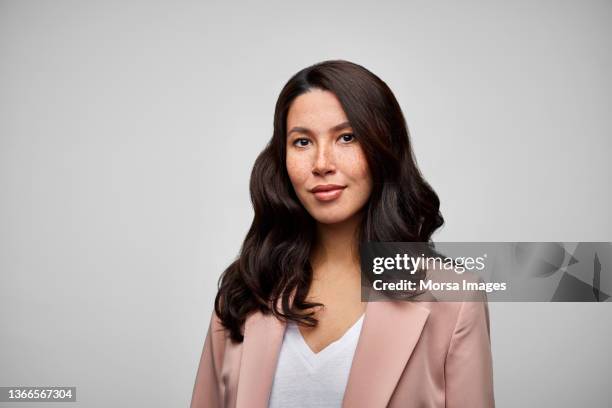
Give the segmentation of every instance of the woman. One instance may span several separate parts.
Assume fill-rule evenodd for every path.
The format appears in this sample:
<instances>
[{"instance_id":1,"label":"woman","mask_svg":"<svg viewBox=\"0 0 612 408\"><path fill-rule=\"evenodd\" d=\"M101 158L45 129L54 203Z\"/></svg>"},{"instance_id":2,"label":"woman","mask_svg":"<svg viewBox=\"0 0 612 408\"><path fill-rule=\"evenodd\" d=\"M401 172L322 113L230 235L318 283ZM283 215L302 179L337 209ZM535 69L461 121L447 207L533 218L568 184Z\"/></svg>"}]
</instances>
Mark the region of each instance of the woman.
<instances>
[{"instance_id":1,"label":"woman","mask_svg":"<svg viewBox=\"0 0 612 408\"><path fill-rule=\"evenodd\" d=\"M283 88L276 104L273 137L254 164L250 187L255 216L238 258L222 274L192 396L191 408L218 407L468 407L494 407L487 302L361 302L359 242L373 241L429 242L433 232L443 224L437 195L423 179L415 163L403 114L395 97L384 82L362 66L337 59L310 66L295 74Z\"/></svg>"}]
</instances>

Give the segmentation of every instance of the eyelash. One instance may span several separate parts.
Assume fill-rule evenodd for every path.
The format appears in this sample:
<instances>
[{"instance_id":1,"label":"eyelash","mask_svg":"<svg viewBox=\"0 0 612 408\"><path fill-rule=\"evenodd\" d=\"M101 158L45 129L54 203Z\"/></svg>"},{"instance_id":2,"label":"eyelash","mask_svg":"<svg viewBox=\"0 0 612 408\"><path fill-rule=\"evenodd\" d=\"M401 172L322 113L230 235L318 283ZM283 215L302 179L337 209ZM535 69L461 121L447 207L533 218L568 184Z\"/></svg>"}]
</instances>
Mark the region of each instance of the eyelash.
<instances>
[{"instance_id":1,"label":"eyelash","mask_svg":"<svg viewBox=\"0 0 612 408\"><path fill-rule=\"evenodd\" d=\"M350 143L356 140L355 135L351 133L344 133L346 134L342 134L338 139L342 138L346 136L350 136L352 137L351 141L344 143L346 144ZM298 142L301 140L308 140L310 139L303 138L299 138L295 140L294 139L293 145L297 147L307 147L303 145L297 145L297 141Z\"/></svg>"}]
</instances>

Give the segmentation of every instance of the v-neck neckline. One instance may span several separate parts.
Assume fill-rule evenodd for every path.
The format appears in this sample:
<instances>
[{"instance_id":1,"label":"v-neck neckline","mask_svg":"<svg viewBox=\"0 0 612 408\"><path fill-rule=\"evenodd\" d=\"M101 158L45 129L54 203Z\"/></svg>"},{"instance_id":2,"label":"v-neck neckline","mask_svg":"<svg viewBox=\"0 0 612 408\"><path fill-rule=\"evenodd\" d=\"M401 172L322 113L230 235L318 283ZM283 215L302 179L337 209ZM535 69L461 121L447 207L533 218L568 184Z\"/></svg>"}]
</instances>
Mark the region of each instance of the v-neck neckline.
<instances>
[{"instance_id":1,"label":"v-neck neckline","mask_svg":"<svg viewBox=\"0 0 612 408\"><path fill-rule=\"evenodd\" d=\"M315 369L329 359L329 357L336 354L336 350L340 348L352 337L351 334L359 327L360 327L365 316L364 312L347 331L338 339L329 344L319 352L315 353L306 342L298 327L293 321L288 329L291 330L299 353L311 369Z\"/></svg>"}]
</instances>

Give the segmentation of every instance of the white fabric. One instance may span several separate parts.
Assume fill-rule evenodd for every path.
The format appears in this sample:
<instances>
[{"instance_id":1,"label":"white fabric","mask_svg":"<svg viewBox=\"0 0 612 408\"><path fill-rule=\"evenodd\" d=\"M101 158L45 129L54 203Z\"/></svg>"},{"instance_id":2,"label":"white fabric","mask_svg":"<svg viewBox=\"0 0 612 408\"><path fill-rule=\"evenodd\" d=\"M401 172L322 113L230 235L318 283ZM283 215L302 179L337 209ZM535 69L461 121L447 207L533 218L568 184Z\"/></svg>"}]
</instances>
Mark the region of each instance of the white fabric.
<instances>
[{"instance_id":1,"label":"white fabric","mask_svg":"<svg viewBox=\"0 0 612 408\"><path fill-rule=\"evenodd\" d=\"M269 408L286 408L290 407L311 408L336 408L341 407L350 369L358 339L360 334L364 315L362 315L346 333L339 339L331 343L318 353L314 353L305 341L294 321L287 324L272 387Z\"/></svg>"}]
</instances>

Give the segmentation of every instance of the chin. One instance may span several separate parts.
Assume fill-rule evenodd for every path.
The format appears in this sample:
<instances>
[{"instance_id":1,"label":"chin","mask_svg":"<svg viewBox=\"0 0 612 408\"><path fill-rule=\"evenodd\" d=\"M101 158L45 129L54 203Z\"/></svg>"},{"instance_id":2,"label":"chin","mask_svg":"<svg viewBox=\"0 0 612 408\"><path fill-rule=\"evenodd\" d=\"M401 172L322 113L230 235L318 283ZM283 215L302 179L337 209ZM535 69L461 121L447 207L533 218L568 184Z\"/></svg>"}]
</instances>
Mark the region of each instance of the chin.
<instances>
[{"instance_id":1,"label":"chin","mask_svg":"<svg viewBox=\"0 0 612 408\"><path fill-rule=\"evenodd\" d=\"M341 223L350 219L355 214L349 213L339 214L329 213L331 212L326 213L322 211L323 212L313 214L313 218L319 223L324 224L336 224Z\"/></svg>"},{"instance_id":2,"label":"chin","mask_svg":"<svg viewBox=\"0 0 612 408\"><path fill-rule=\"evenodd\" d=\"M341 217L340 219L331 217L318 217L314 219L321 224L331 225L340 223L346 220L346 218L342 219Z\"/></svg>"}]
</instances>

